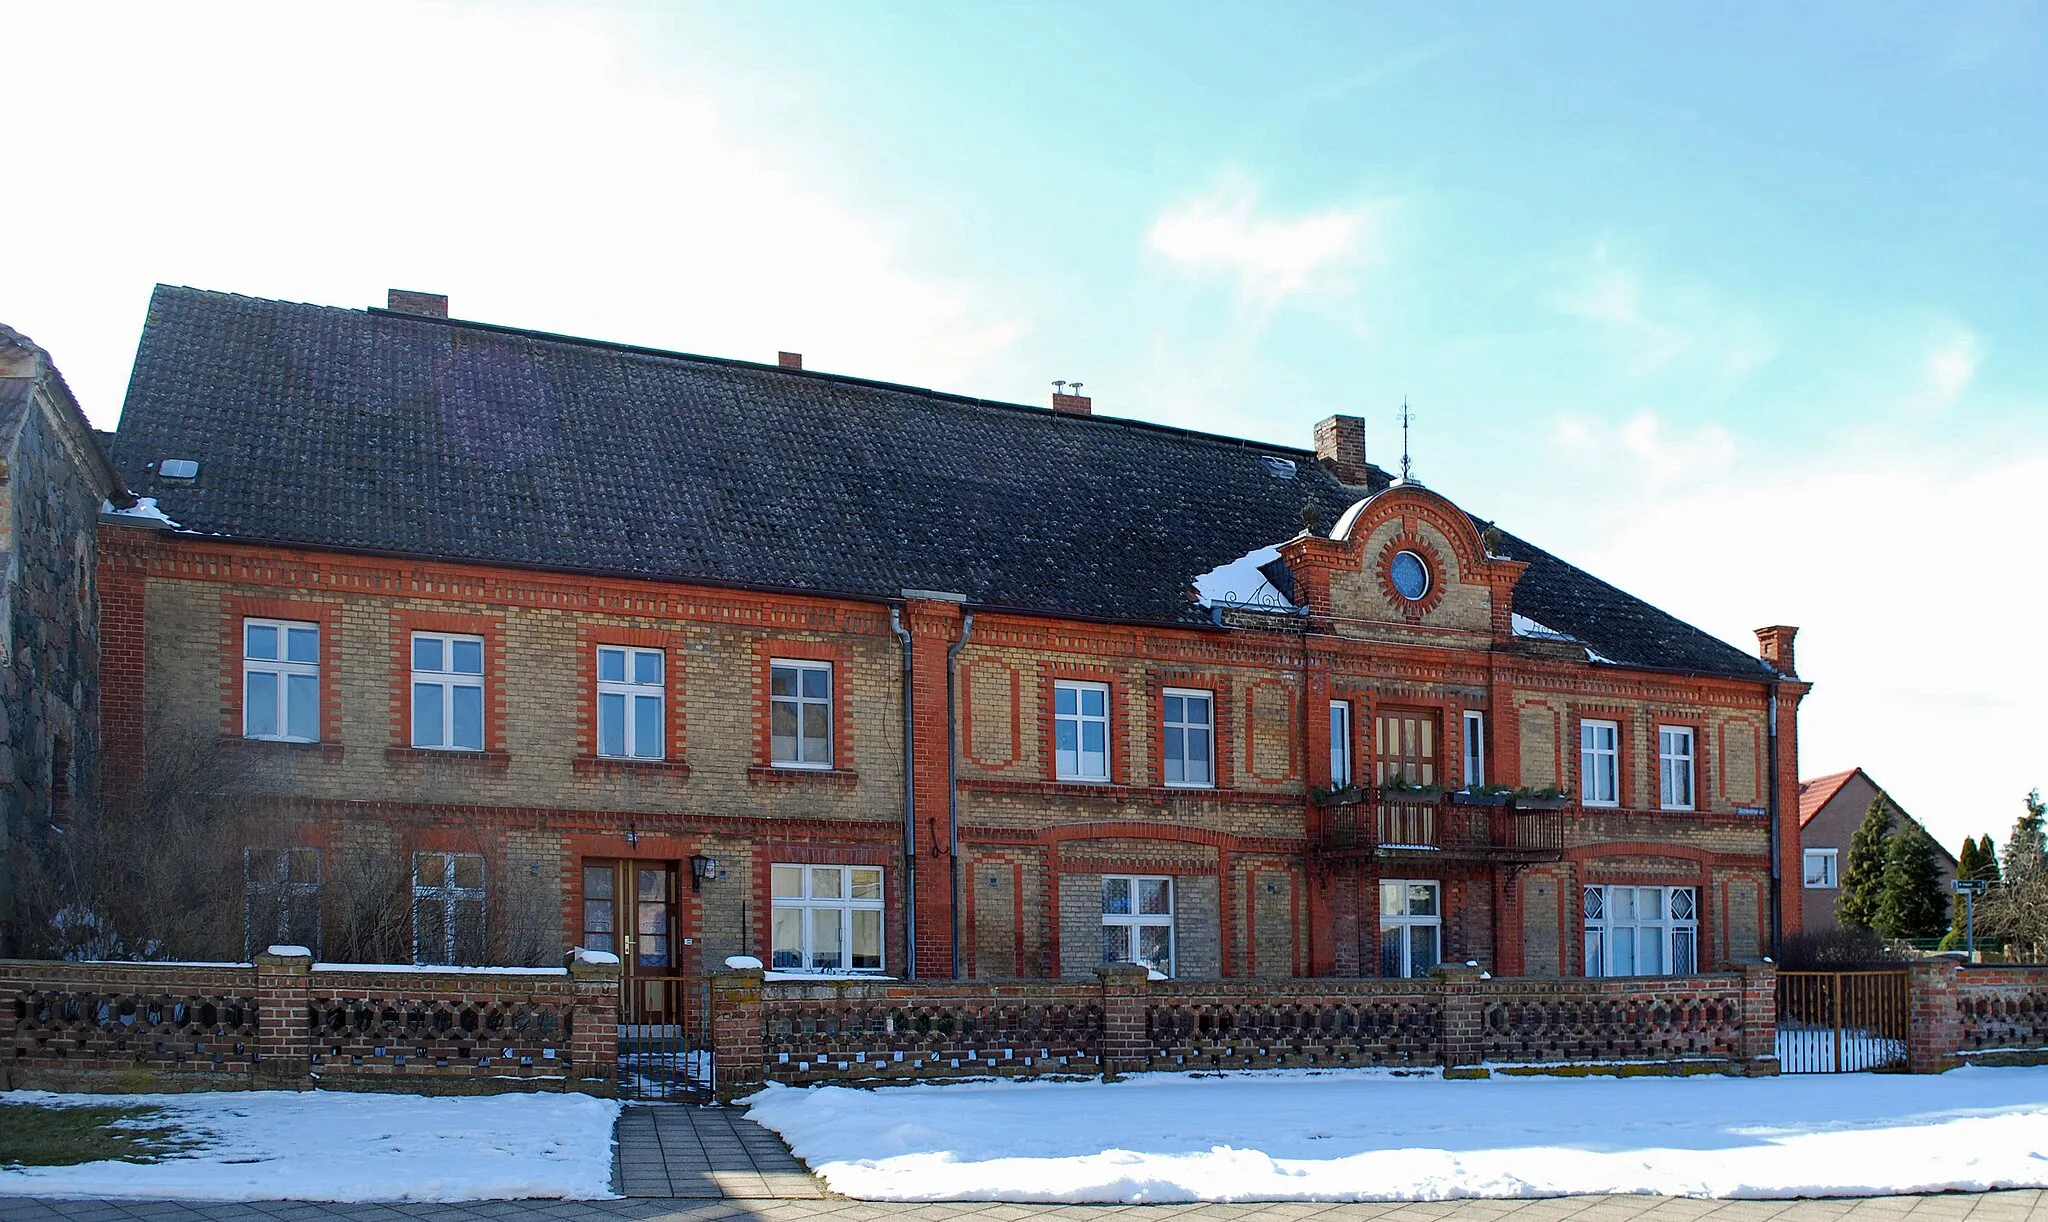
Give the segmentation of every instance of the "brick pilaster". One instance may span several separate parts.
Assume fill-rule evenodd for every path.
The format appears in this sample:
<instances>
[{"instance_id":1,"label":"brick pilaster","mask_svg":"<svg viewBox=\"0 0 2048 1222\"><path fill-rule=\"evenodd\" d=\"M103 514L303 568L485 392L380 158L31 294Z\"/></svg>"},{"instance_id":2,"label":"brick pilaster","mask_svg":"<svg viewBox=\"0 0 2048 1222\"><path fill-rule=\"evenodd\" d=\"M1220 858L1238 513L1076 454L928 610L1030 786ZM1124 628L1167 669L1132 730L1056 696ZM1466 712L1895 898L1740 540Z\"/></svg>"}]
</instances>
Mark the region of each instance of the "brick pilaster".
<instances>
[{"instance_id":1,"label":"brick pilaster","mask_svg":"<svg viewBox=\"0 0 2048 1222\"><path fill-rule=\"evenodd\" d=\"M297 947L274 947L255 956L257 1010L256 1075L260 1083L272 1088L310 1089L314 1084L310 1076L311 1067L310 970L312 959L310 951Z\"/></svg>"},{"instance_id":2,"label":"brick pilaster","mask_svg":"<svg viewBox=\"0 0 2048 1222\"><path fill-rule=\"evenodd\" d=\"M1148 1028L1148 1007L1149 969L1137 964L1111 964L1098 967L1097 975L1101 985L1103 1022L1100 1057L1102 1075L1105 1081L1114 1081L1125 1073L1143 1071L1149 1065L1150 1038Z\"/></svg>"},{"instance_id":3,"label":"brick pilaster","mask_svg":"<svg viewBox=\"0 0 2048 1222\"><path fill-rule=\"evenodd\" d=\"M1738 965L1742 976L1740 1008L1741 1031L1737 1053L1747 1076L1776 1076L1780 1069L1776 1045L1776 965L1769 962L1746 962Z\"/></svg>"},{"instance_id":4,"label":"brick pilaster","mask_svg":"<svg viewBox=\"0 0 2048 1222\"><path fill-rule=\"evenodd\" d=\"M711 981L713 1058L717 1099L726 1103L757 1088L763 1082L765 1062L765 1037L762 992L765 972L760 968L725 969L714 974Z\"/></svg>"},{"instance_id":5,"label":"brick pilaster","mask_svg":"<svg viewBox=\"0 0 2048 1222\"><path fill-rule=\"evenodd\" d=\"M1447 1070L1479 1065L1483 1058L1483 995L1487 982L1481 979L1480 969L1465 964L1445 963L1432 967L1430 975L1442 990L1439 1015L1439 1045L1443 1066Z\"/></svg>"},{"instance_id":6,"label":"brick pilaster","mask_svg":"<svg viewBox=\"0 0 2048 1222\"><path fill-rule=\"evenodd\" d=\"M587 953L579 950L565 956L565 965L573 981L575 992L571 1022L568 1088L586 1094L610 1096L617 1092L618 1014L620 965L615 956L606 956L607 961L585 959Z\"/></svg>"},{"instance_id":7,"label":"brick pilaster","mask_svg":"<svg viewBox=\"0 0 2048 1222\"><path fill-rule=\"evenodd\" d=\"M1946 955L1915 961L1909 965L1909 1014L1908 1069L1911 1073L1941 1073L1957 1065L1962 1033L1958 999L1959 962Z\"/></svg>"}]
</instances>

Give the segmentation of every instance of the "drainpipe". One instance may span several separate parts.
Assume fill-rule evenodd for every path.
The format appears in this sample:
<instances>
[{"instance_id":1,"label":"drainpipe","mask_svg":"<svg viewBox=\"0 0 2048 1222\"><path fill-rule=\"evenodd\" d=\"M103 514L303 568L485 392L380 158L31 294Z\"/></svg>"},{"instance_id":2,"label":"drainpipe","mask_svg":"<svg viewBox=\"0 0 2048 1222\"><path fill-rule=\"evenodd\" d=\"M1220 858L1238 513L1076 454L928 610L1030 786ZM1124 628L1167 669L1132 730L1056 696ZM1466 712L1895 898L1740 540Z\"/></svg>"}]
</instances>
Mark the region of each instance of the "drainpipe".
<instances>
[{"instance_id":1,"label":"drainpipe","mask_svg":"<svg viewBox=\"0 0 2048 1222\"><path fill-rule=\"evenodd\" d=\"M1782 882L1779 795L1779 706L1778 683L1774 680L1770 685L1768 723L1768 804L1770 859L1770 949L1773 960L1781 958Z\"/></svg>"},{"instance_id":2,"label":"drainpipe","mask_svg":"<svg viewBox=\"0 0 2048 1222\"><path fill-rule=\"evenodd\" d=\"M889 613L890 627L902 645L903 727L903 797L905 881L903 890L905 907L904 926L906 940L905 979L916 979L916 845L914 779L914 710L912 676L912 636L903 625L900 606L891 606Z\"/></svg>"},{"instance_id":3,"label":"drainpipe","mask_svg":"<svg viewBox=\"0 0 2048 1222\"><path fill-rule=\"evenodd\" d=\"M967 642L974 620L973 611L965 610L959 639L948 647L946 658L948 733L949 846L951 881L951 976L957 980L963 976L961 933L962 876L960 867L957 774L958 745L955 684L956 658Z\"/></svg>"}]
</instances>

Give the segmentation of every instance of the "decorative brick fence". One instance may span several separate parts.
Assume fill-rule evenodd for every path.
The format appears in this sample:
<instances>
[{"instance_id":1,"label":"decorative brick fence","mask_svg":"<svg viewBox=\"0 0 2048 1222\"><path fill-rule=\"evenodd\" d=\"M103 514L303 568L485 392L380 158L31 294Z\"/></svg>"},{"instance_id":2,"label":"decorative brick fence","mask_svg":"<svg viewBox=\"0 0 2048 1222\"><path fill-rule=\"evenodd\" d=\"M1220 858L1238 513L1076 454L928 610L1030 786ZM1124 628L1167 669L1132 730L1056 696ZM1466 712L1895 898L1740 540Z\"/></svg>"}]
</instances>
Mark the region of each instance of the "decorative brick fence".
<instances>
[{"instance_id":1,"label":"decorative brick fence","mask_svg":"<svg viewBox=\"0 0 2048 1222\"><path fill-rule=\"evenodd\" d=\"M470 1092L545 1089L611 1093L616 1069L617 965L573 960L563 969L425 969L402 966L315 965L309 954L278 947L249 964L206 965L0 961L0 1082L10 1089L149 1091L268 1087Z\"/></svg>"},{"instance_id":2,"label":"decorative brick fence","mask_svg":"<svg viewBox=\"0 0 2048 1222\"><path fill-rule=\"evenodd\" d=\"M1964 1062L1992 1064L2048 1064L2048 965L1964 965L1955 970L1953 983L1958 1055Z\"/></svg>"},{"instance_id":3,"label":"decorative brick fence","mask_svg":"<svg viewBox=\"0 0 2048 1222\"><path fill-rule=\"evenodd\" d=\"M1463 967L1442 967L1428 980L1150 981L1142 968L1104 967L1095 980L955 982L821 981L767 982L759 970L728 971L713 979L719 1095L729 1099L764 1082L865 1084L995 1077L1114 1077L1141 1071L1442 1066L1455 1071L1489 1062L1531 1064L1633 1064L1751 1074L1775 1073L1774 969L1765 963L1735 973L1639 980L1495 980Z\"/></svg>"}]
</instances>

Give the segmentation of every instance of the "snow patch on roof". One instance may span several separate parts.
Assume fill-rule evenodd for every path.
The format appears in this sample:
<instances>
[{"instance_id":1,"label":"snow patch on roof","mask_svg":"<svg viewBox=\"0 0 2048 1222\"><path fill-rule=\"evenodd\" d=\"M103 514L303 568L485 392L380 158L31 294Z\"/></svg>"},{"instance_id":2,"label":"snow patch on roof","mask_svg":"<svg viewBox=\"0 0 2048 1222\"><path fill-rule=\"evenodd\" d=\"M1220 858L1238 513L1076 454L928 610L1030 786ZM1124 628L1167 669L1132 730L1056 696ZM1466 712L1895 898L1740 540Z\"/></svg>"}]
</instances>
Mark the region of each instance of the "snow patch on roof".
<instances>
[{"instance_id":1,"label":"snow patch on roof","mask_svg":"<svg viewBox=\"0 0 2048 1222\"><path fill-rule=\"evenodd\" d=\"M1562 641L1570 641L1575 639L1568 634L1551 628L1533 619L1518 613L1512 613L1511 620L1513 635L1526 638Z\"/></svg>"},{"instance_id":2,"label":"snow patch on roof","mask_svg":"<svg viewBox=\"0 0 2048 1222\"><path fill-rule=\"evenodd\" d=\"M1589 662L1601 663L1611 665L1623 665L1615 660L1602 654L1588 646L1585 651Z\"/></svg>"},{"instance_id":3,"label":"snow patch on roof","mask_svg":"<svg viewBox=\"0 0 2048 1222\"><path fill-rule=\"evenodd\" d=\"M103 501L100 513L109 515L157 522L174 529L179 528L179 524L161 510L154 497L141 497L131 506L124 509L113 506L111 502Z\"/></svg>"},{"instance_id":4,"label":"snow patch on roof","mask_svg":"<svg viewBox=\"0 0 2048 1222\"><path fill-rule=\"evenodd\" d=\"M1277 546L1263 546L1194 578L1193 585L1203 606L1244 607L1292 612L1299 608L1282 594L1261 571L1261 567L1280 559Z\"/></svg>"}]
</instances>

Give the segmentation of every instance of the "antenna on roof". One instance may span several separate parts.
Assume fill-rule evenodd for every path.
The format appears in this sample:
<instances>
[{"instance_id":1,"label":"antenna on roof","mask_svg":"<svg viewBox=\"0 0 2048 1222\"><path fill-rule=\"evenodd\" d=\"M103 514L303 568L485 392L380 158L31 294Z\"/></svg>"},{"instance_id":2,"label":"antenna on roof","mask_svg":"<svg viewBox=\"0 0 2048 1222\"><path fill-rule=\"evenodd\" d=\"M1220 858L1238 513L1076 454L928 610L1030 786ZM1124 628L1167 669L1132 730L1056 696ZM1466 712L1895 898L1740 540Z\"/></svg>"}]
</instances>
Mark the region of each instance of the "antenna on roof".
<instances>
[{"instance_id":1,"label":"antenna on roof","mask_svg":"<svg viewBox=\"0 0 2048 1222\"><path fill-rule=\"evenodd\" d=\"M1402 425L1402 446L1400 483L1410 483L1411 462L1409 448L1409 432L1412 413L1404 396L1400 417Z\"/></svg>"}]
</instances>

